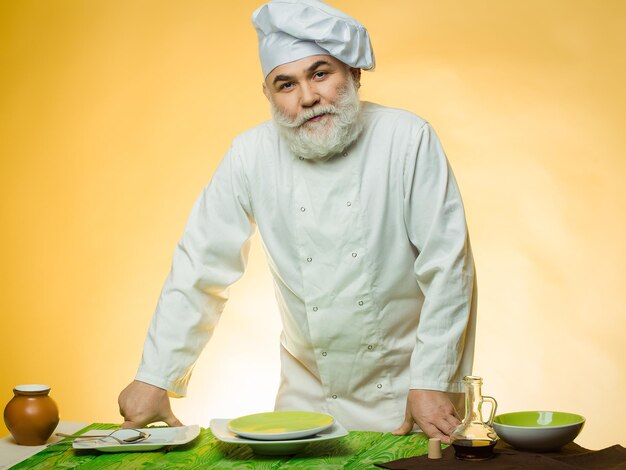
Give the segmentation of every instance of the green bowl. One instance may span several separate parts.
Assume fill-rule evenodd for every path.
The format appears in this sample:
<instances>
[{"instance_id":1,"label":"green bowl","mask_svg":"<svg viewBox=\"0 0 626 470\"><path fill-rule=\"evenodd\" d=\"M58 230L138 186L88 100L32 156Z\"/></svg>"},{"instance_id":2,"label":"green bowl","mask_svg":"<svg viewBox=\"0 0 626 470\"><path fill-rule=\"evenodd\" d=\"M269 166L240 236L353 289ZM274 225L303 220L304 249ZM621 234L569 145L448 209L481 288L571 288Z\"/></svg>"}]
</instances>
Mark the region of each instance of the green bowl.
<instances>
[{"instance_id":1,"label":"green bowl","mask_svg":"<svg viewBox=\"0 0 626 470\"><path fill-rule=\"evenodd\" d=\"M582 429L586 419L580 415L571 413L554 411L522 411L502 414L495 417L494 422L494 427L499 437L507 443L518 449L536 451L546 451L557 450L574 440Z\"/></svg>"}]
</instances>

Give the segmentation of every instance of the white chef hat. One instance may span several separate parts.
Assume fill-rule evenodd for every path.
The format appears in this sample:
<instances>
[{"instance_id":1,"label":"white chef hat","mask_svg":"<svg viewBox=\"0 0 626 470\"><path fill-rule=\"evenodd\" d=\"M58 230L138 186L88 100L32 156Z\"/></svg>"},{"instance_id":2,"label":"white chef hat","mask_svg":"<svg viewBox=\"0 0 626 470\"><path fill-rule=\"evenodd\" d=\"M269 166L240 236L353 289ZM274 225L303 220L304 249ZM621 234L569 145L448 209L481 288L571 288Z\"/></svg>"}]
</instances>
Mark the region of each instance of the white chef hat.
<instances>
[{"instance_id":1,"label":"white chef hat","mask_svg":"<svg viewBox=\"0 0 626 470\"><path fill-rule=\"evenodd\" d=\"M277 66L314 55L330 55L352 67L364 69L374 69L375 60L369 36L366 28L353 18L319 0L273 0L258 8L252 15L252 21L257 31L259 46L259 52L264 78Z\"/></svg>"}]
</instances>

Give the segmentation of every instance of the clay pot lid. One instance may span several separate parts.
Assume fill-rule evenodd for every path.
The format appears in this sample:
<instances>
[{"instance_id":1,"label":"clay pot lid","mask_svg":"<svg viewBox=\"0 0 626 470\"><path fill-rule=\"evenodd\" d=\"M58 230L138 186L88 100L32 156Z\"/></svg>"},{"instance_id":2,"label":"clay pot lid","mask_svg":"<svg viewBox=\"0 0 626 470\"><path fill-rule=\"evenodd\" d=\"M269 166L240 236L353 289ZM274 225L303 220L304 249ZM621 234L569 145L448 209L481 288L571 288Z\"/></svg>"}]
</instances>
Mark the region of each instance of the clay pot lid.
<instances>
[{"instance_id":1,"label":"clay pot lid","mask_svg":"<svg viewBox=\"0 0 626 470\"><path fill-rule=\"evenodd\" d=\"M14 387L14 390L19 392L23 392L32 393L49 391L50 390L50 386L41 384L24 384L22 385L18 385Z\"/></svg>"}]
</instances>

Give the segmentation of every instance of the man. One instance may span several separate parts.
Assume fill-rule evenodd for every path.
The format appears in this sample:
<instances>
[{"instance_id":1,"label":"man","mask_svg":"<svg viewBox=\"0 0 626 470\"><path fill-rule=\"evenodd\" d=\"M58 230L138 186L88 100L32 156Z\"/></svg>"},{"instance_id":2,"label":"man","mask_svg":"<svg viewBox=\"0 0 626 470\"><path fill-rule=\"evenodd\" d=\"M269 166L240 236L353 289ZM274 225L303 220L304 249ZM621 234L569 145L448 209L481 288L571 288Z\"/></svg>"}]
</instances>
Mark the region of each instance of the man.
<instances>
[{"instance_id":1,"label":"man","mask_svg":"<svg viewBox=\"0 0 626 470\"><path fill-rule=\"evenodd\" d=\"M408 434L416 423L425 433L446 441L459 420L449 394L461 392L462 377L471 372L475 321L475 284L473 263L460 194L439 141L429 124L411 113L358 101L361 70L375 67L368 32L356 20L317 0L274 0L256 10L252 18L258 34L265 93L271 104L273 119L237 137L212 179L194 206L150 327L137 377L120 395L119 402L125 425L139 427L156 420L180 426L170 407L168 395L184 395L194 362L209 338L227 299L227 289L245 270L248 241L257 225L274 279L283 325L280 348L282 373L275 409L314 410L331 414L347 428Z\"/></svg>"}]
</instances>

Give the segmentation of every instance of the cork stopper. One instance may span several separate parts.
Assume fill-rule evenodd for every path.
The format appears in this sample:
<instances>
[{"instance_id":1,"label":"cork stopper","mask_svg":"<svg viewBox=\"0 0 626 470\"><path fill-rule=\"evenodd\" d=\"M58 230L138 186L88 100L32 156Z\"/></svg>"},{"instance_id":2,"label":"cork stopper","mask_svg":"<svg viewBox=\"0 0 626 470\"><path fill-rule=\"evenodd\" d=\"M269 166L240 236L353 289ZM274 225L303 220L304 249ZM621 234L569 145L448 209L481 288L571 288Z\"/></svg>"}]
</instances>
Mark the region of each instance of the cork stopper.
<instances>
[{"instance_id":1,"label":"cork stopper","mask_svg":"<svg viewBox=\"0 0 626 470\"><path fill-rule=\"evenodd\" d=\"M428 458L431 459L438 459L442 458L441 445L441 440L438 438L431 438L429 439L428 448Z\"/></svg>"}]
</instances>

